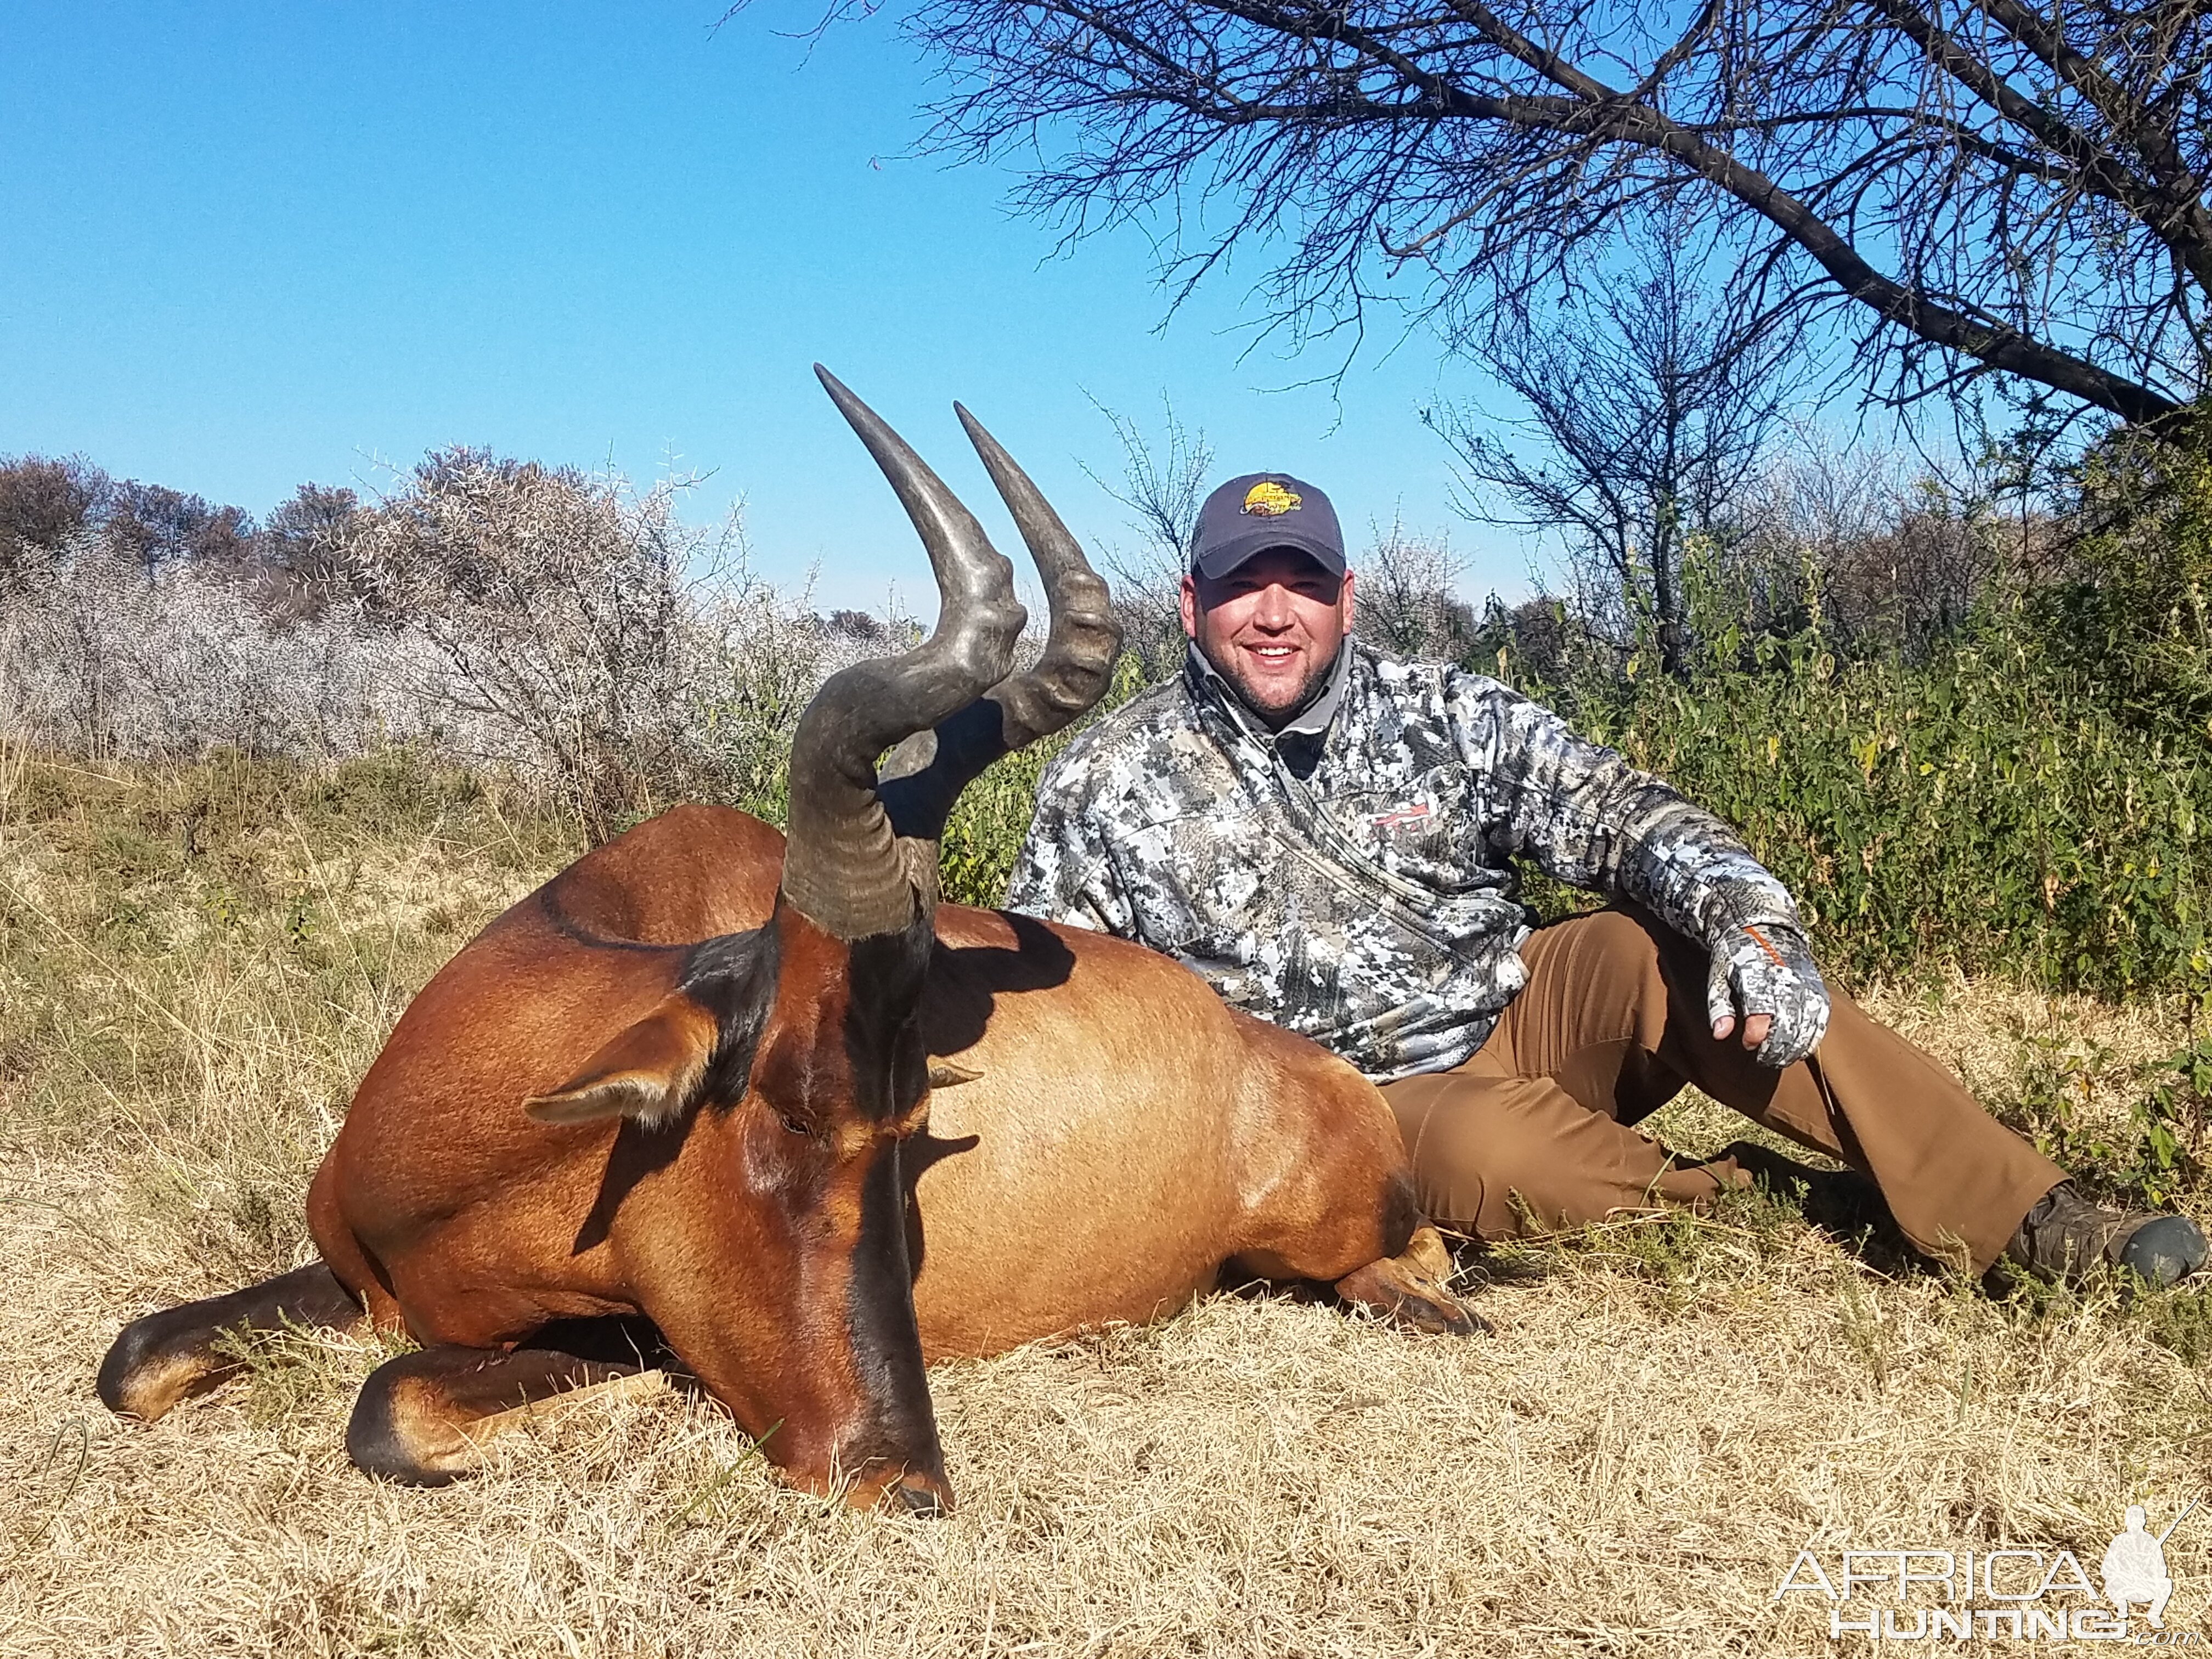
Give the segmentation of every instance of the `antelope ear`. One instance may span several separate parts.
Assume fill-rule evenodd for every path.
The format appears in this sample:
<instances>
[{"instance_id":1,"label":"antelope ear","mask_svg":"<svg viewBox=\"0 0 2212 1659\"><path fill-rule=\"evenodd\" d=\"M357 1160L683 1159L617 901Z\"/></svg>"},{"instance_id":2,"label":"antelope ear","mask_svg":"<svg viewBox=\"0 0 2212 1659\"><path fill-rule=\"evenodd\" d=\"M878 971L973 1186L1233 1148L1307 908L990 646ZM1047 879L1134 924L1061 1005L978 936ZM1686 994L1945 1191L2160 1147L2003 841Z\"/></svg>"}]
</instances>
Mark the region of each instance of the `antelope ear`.
<instances>
[{"instance_id":1,"label":"antelope ear","mask_svg":"<svg viewBox=\"0 0 2212 1659\"><path fill-rule=\"evenodd\" d=\"M946 1089L977 1080L984 1074L981 1072L966 1068L945 1059L932 1058L929 1064L928 1075L928 1087L933 1091Z\"/></svg>"},{"instance_id":2,"label":"antelope ear","mask_svg":"<svg viewBox=\"0 0 2212 1659\"><path fill-rule=\"evenodd\" d=\"M695 1099L716 1042L719 1030L714 1015L679 990L599 1048L573 1077L555 1090L525 1101L527 1115L544 1123L575 1124L611 1117L628 1117L651 1129L673 1121Z\"/></svg>"}]
</instances>

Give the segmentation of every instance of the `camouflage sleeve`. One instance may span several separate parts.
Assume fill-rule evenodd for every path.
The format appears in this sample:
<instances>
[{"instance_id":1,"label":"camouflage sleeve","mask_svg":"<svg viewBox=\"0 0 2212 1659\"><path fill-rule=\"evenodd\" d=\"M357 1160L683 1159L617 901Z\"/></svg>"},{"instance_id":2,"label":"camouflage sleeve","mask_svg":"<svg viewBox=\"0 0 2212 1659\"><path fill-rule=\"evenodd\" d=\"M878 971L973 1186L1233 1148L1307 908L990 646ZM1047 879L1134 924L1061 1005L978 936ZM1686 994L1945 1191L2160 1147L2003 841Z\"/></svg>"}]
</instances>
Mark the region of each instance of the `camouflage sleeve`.
<instances>
[{"instance_id":1,"label":"camouflage sleeve","mask_svg":"<svg viewBox=\"0 0 2212 1659\"><path fill-rule=\"evenodd\" d=\"M1136 936L1135 915L1109 858L1104 831L1108 819L1091 787L1091 769L1075 750L1065 752L1045 770L1037 787L1035 813L1009 878L1006 908L1131 939Z\"/></svg>"},{"instance_id":2,"label":"camouflage sleeve","mask_svg":"<svg viewBox=\"0 0 2212 1659\"><path fill-rule=\"evenodd\" d=\"M1504 852L1528 855L1556 880L1638 902L1683 935L1714 950L1746 925L1775 923L1802 927L1789 892L1721 819L1692 805L1659 779L1633 768L1617 751L1578 738L1553 713L1485 677L1454 672L1446 684L1446 700L1456 740L1475 775L1475 810L1492 843Z\"/></svg>"}]
</instances>

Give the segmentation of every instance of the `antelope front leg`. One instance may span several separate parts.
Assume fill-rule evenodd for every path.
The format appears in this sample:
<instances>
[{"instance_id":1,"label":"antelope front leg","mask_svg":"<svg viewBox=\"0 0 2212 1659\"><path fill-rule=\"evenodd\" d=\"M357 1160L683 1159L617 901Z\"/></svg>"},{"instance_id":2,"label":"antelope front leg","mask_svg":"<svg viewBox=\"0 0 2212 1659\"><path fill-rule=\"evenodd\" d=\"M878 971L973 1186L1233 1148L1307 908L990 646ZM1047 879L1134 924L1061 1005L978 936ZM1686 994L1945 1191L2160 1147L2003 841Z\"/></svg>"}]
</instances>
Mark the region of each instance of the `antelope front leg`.
<instances>
[{"instance_id":1,"label":"antelope front leg","mask_svg":"<svg viewBox=\"0 0 2212 1659\"><path fill-rule=\"evenodd\" d=\"M235 1348L236 1339L303 1328L351 1331L368 1322L362 1306L319 1261L243 1290L173 1308L136 1321L119 1334L100 1368L96 1386L102 1402L119 1414L155 1421L185 1398L206 1392L247 1366Z\"/></svg>"},{"instance_id":2,"label":"antelope front leg","mask_svg":"<svg viewBox=\"0 0 2212 1659\"><path fill-rule=\"evenodd\" d=\"M486 1442L534 1419L557 1401L562 1410L588 1396L642 1391L658 1384L659 1373L640 1365L607 1364L550 1350L499 1350L440 1346L399 1356L378 1367L362 1385L345 1438L350 1460L366 1473L404 1484L433 1486L448 1484L480 1467Z\"/></svg>"}]
</instances>

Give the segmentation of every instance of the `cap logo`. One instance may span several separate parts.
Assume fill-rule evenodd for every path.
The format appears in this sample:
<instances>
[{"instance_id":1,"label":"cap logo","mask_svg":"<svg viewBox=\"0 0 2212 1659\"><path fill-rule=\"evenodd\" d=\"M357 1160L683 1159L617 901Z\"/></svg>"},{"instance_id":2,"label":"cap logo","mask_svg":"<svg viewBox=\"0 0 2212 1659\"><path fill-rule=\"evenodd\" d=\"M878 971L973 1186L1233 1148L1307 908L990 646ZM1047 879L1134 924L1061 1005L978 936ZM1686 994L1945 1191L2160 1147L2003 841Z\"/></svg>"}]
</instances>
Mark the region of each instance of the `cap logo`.
<instances>
[{"instance_id":1,"label":"cap logo","mask_svg":"<svg viewBox=\"0 0 2212 1659\"><path fill-rule=\"evenodd\" d=\"M1271 479L1255 484L1247 494L1240 509L1242 514L1271 519L1297 509L1302 506L1302 497Z\"/></svg>"}]
</instances>

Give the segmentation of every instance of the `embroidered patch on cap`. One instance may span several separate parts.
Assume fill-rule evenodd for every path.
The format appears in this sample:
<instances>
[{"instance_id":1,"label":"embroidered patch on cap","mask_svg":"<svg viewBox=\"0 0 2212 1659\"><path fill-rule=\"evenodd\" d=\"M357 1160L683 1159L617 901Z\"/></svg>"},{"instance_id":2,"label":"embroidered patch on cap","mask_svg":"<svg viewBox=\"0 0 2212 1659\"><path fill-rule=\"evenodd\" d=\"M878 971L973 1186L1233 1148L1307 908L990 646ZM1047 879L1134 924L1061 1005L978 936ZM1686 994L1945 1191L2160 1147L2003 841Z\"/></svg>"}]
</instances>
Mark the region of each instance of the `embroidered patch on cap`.
<instances>
[{"instance_id":1,"label":"embroidered patch on cap","mask_svg":"<svg viewBox=\"0 0 2212 1659\"><path fill-rule=\"evenodd\" d=\"M1271 481L1263 481L1253 486L1245 497L1240 510L1243 514L1263 517L1274 517L1298 508L1302 504L1302 498L1279 483Z\"/></svg>"}]
</instances>

